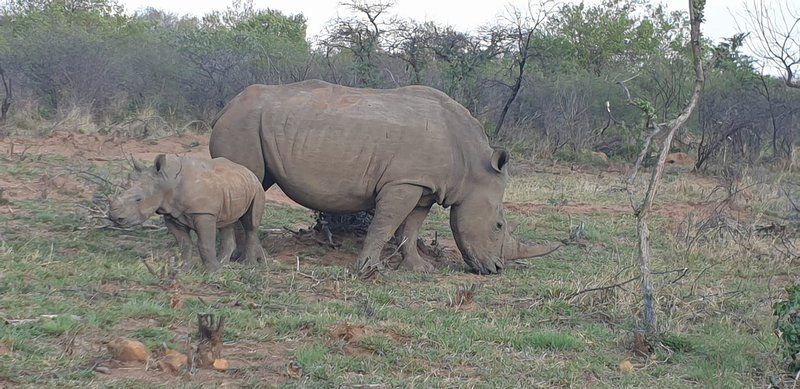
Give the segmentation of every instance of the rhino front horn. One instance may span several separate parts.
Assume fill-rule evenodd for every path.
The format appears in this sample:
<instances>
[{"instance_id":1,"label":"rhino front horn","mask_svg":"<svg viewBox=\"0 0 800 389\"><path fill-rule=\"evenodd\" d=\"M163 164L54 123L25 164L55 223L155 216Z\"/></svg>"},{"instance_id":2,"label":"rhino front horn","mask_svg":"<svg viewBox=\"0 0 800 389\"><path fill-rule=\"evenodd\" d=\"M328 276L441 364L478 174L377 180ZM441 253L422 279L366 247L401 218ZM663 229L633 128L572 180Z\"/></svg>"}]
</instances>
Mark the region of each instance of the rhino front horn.
<instances>
[{"instance_id":1,"label":"rhino front horn","mask_svg":"<svg viewBox=\"0 0 800 389\"><path fill-rule=\"evenodd\" d=\"M534 244L536 245L526 244L516 241L511 246L504 254L504 260L514 260L530 258L542 256L549 254L559 249L563 245L559 244Z\"/></svg>"}]
</instances>

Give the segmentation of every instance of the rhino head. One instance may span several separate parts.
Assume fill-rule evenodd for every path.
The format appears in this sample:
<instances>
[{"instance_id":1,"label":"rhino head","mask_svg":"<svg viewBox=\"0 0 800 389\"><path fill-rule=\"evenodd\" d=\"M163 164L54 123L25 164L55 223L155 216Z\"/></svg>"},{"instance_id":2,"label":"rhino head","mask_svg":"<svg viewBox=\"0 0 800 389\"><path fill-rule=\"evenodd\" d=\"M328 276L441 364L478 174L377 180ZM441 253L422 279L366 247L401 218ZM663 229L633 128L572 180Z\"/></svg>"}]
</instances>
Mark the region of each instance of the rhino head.
<instances>
[{"instance_id":1,"label":"rhino head","mask_svg":"<svg viewBox=\"0 0 800 389\"><path fill-rule=\"evenodd\" d=\"M149 168L139 161L133 160L134 170L129 178L128 187L125 191L110 202L109 219L120 227L128 227L142 224L162 206L167 195L175 186L177 175L167 173L167 157L162 153L156 157L153 167Z\"/></svg>"},{"instance_id":2,"label":"rhino head","mask_svg":"<svg viewBox=\"0 0 800 389\"><path fill-rule=\"evenodd\" d=\"M507 170L508 154L505 150L495 149L484 169L474 172L470 188L466 188L467 193L462 201L451 207L450 221L455 241L466 263L478 274L491 274L501 272L506 261L545 255L556 250L560 246L538 245L528 245L517 240L512 234L515 229L507 223L503 210L503 197L508 177Z\"/></svg>"}]
</instances>

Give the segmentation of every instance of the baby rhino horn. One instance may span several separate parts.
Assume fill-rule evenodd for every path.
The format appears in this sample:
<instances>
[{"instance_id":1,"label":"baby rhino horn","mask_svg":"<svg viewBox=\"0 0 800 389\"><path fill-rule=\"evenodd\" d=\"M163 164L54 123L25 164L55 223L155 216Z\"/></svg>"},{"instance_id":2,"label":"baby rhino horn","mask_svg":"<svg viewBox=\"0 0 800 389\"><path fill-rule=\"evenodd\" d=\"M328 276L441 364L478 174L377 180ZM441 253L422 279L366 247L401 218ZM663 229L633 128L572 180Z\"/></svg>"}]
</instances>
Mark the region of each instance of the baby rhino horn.
<instances>
[{"instance_id":1,"label":"baby rhino horn","mask_svg":"<svg viewBox=\"0 0 800 389\"><path fill-rule=\"evenodd\" d=\"M138 172L140 172L146 169L146 166L140 161L136 159L133 159L132 161L134 169Z\"/></svg>"}]
</instances>

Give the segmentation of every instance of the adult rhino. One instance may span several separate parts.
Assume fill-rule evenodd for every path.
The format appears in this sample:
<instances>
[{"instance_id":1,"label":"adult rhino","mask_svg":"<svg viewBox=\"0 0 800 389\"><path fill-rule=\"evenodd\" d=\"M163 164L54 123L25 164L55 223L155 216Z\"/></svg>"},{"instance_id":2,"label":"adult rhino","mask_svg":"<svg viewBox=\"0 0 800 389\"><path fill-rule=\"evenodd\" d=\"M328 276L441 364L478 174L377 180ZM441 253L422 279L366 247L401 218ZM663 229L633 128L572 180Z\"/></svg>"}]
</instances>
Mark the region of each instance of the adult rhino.
<instances>
[{"instance_id":1,"label":"adult rhino","mask_svg":"<svg viewBox=\"0 0 800 389\"><path fill-rule=\"evenodd\" d=\"M264 189L276 184L294 201L311 209L333 213L349 213L376 208L355 268L361 275L368 274L380 266L381 249L393 234L409 243L401 246L402 268L428 272L434 267L421 257L415 244L423 221L434 203L450 208L450 223L455 241L466 263L478 274L499 273L504 266L504 261L546 255L559 246L521 244L511 236L503 212L502 202L507 180L508 152L491 148L482 127L465 108L440 91L425 86L411 86L385 90L344 87L317 80L283 85L251 85L227 104L212 125L210 152L212 157L223 157L249 168L260 178Z\"/></svg>"}]
</instances>

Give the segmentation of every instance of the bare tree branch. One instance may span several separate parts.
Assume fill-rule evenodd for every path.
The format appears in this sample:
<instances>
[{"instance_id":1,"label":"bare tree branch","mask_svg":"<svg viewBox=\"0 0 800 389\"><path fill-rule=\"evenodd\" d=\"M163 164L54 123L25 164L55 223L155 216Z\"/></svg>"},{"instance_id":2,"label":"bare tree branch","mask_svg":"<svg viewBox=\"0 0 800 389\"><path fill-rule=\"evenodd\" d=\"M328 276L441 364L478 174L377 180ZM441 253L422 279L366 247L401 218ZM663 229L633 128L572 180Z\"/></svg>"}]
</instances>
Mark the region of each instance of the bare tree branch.
<instances>
[{"instance_id":1,"label":"bare tree branch","mask_svg":"<svg viewBox=\"0 0 800 389\"><path fill-rule=\"evenodd\" d=\"M749 30L755 34L756 39L748 41L750 48L764 62L774 64L782 73L786 85L793 88L800 88L800 79L797 79L797 74L800 70L800 8L794 0L783 0L770 3L764 0L753 0L745 4L744 17L742 21L743 25L737 27L741 30Z\"/></svg>"}]
</instances>

